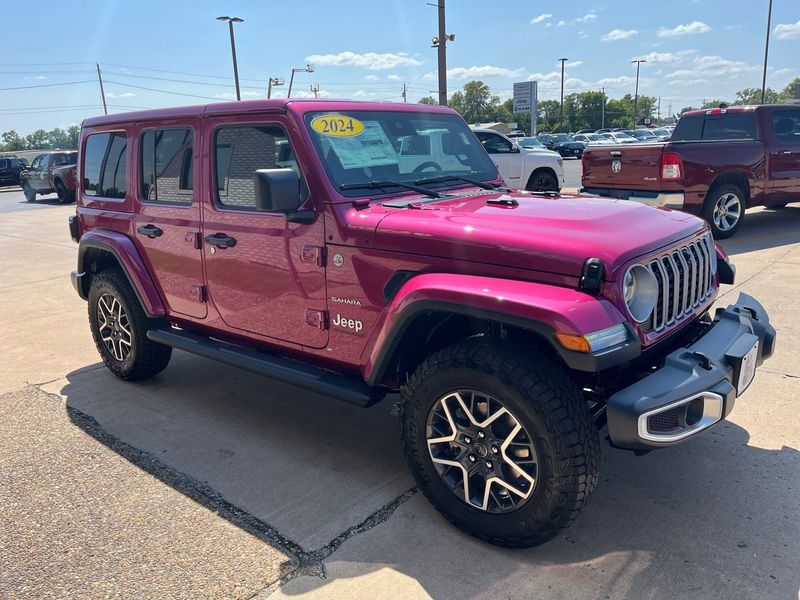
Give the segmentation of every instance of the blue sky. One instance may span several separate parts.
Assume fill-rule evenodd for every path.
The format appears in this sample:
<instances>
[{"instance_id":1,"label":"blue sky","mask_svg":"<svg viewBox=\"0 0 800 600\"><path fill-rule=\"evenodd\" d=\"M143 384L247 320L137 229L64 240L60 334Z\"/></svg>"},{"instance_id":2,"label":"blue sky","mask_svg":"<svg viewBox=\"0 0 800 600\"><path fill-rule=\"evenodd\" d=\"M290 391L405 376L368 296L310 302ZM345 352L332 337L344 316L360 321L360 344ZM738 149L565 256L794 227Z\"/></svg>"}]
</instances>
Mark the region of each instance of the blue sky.
<instances>
[{"instance_id":1,"label":"blue sky","mask_svg":"<svg viewBox=\"0 0 800 600\"><path fill-rule=\"evenodd\" d=\"M246 19L235 28L244 99L263 97L269 75L289 79L290 69L313 62L316 72L297 74L293 95L310 95L310 84L318 84L320 96L400 101L404 81L410 102L436 89L436 53L429 41L437 32L436 11L426 0L253 2L151 1L133 2L60 2L26 6L17 2L2 2L3 14L13 14L13 27L4 26L0 46L0 88L50 86L24 89L0 89L0 132L15 128L20 133L73 124L102 111L94 64L101 63L111 112L233 99L232 69L227 25L214 19L222 13ZM447 0L447 29L457 37L448 47L448 80L451 93L472 78L484 79L501 98L509 97L513 81L539 80L540 99L557 98L561 81L557 58L567 57L566 92L605 88L612 98L634 92L635 58L648 59L641 72L640 93L662 97L662 113L713 98L732 98L738 88L760 87L768 0L673 0L669 3L622 0L589 1ZM800 73L800 0L774 0L768 85L780 89ZM285 94L285 85L275 95Z\"/></svg>"}]
</instances>

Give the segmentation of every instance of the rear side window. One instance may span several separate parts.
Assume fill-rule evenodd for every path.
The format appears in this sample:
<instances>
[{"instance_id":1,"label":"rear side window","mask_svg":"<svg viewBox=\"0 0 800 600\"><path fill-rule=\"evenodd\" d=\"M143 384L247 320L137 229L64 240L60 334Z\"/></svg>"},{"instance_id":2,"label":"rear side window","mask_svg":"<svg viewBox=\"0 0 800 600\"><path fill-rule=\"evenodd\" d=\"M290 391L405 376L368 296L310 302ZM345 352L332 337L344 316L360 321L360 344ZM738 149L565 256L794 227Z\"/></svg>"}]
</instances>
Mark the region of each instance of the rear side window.
<instances>
[{"instance_id":1,"label":"rear side window","mask_svg":"<svg viewBox=\"0 0 800 600\"><path fill-rule=\"evenodd\" d=\"M782 142L800 143L800 110L788 110L784 111L777 111L772 114L773 129L776 139Z\"/></svg>"},{"instance_id":2,"label":"rear side window","mask_svg":"<svg viewBox=\"0 0 800 600\"><path fill-rule=\"evenodd\" d=\"M140 170L142 199L146 201L176 204L191 204L193 196L193 131L189 128L171 128L146 130L142 135L141 162Z\"/></svg>"},{"instance_id":3,"label":"rear side window","mask_svg":"<svg viewBox=\"0 0 800 600\"><path fill-rule=\"evenodd\" d=\"M85 147L84 160L83 186L85 195L109 198L124 198L127 190L126 163L127 138L124 132L97 133L88 136Z\"/></svg>"},{"instance_id":4,"label":"rear side window","mask_svg":"<svg viewBox=\"0 0 800 600\"><path fill-rule=\"evenodd\" d=\"M9 167L8 160L4 159L0 159L0 169L5 169Z\"/></svg>"},{"instance_id":5,"label":"rear side window","mask_svg":"<svg viewBox=\"0 0 800 600\"><path fill-rule=\"evenodd\" d=\"M753 112L745 113L728 113L713 115L700 115L685 117L680 119L672 136L671 141L729 140L756 139L755 116Z\"/></svg>"},{"instance_id":6,"label":"rear side window","mask_svg":"<svg viewBox=\"0 0 800 600\"><path fill-rule=\"evenodd\" d=\"M255 209L254 172L260 169L291 168L296 171L302 183L303 179L288 137L281 126L274 124L230 126L220 128L216 133L214 143L214 160L216 185L219 204L228 208Z\"/></svg>"}]
</instances>

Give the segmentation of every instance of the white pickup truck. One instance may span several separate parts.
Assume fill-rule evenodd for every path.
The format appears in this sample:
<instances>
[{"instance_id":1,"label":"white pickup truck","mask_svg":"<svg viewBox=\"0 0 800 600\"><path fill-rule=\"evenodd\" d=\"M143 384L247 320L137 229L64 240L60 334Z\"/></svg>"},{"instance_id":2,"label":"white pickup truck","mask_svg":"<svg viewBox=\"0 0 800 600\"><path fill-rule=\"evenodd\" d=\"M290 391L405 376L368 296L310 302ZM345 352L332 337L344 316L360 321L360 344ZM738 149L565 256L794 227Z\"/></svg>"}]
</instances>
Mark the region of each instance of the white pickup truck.
<instances>
[{"instance_id":1,"label":"white pickup truck","mask_svg":"<svg viewBox=\"0 0 800 600\"><path fill-rule=\"evenodd\" d=\"M492 129L471 128L486 150L497 167L506 184L511 187L531 191L559 191L564 185L564 175L563 160L558 153L546 149L524 148L520 146L513 140Z\"/></svg>"}]
</instances>

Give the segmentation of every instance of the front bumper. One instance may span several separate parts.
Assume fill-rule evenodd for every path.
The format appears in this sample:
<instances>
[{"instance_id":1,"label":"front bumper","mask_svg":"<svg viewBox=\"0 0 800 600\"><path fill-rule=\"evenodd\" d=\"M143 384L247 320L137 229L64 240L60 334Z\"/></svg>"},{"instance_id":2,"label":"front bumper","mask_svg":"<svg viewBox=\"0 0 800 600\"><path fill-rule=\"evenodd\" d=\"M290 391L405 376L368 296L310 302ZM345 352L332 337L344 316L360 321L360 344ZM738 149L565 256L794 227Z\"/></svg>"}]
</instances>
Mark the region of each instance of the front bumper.
<instances>
[{"instance_id":1,"label":"front bumper","mask_svg":"<svg viewBox=\"0 0 800 600\"><path fill-rule=\"evenodd\" d=\"M776 333L764 308L753 297L741 293L735 304L718 310L713 323L700 339L686 347L677 349L666 356L663 367L613 395L607 402L607 416L609 437L614 446L631 449L646 449L673 445L690 438L727 417L733 408L737 396L742 394L752 379L750 374L774 353Z\"/></svg>"}]
</instances>

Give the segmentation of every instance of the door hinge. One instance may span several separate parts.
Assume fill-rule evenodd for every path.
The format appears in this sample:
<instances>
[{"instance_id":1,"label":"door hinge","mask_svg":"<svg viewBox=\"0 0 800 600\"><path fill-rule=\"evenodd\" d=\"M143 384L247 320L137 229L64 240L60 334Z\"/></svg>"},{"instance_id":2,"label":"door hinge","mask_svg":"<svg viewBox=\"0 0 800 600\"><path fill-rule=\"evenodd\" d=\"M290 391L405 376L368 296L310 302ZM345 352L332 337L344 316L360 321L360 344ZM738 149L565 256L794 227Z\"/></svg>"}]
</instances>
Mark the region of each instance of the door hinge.
<instances>
[{"instance_id":1,"label":"door hinge","mask_svg":"<svg viewBox=\"0 0 800 600\"><path fill-rule=\"evenodd\" d=\"M327 329L327 311L312 309L305 309L305 318L306 324L321 330Z\"/></svg>"},{"instance_id":2,"label":"door hinge","mask_svg":"<svg viewBox=\"0 0 800 600\"><path fill-rule=\"evenodd\" d=\"M323 267L325 264L325 248L317 246L305 245L301 248L301 261L313 263L319 267Z\"/></svg>"},{"instance_id":3,"label":"door hinge","mask_svg":"<svg viewBox=\"0 0 800 600\"><path fill-rule=\"evenodd\" d=\"M206 286L202 285L191 285L189 294L191 299L194 301L202 303L206 302L207 298L206 291Z\"/></svg>"},{"instance_id":4,"label":"door hinge","mask_svg":"<svg viewBox=\"0 0 800 600\"><path fill-rule=\"evenodd\" d=\"M198 230L198 232L187 232L185 235L185 241L193 244L193 248L199 250L202 248L202 243L201 234Z\"/></svg>"}]
</instances>

